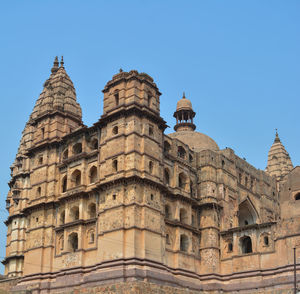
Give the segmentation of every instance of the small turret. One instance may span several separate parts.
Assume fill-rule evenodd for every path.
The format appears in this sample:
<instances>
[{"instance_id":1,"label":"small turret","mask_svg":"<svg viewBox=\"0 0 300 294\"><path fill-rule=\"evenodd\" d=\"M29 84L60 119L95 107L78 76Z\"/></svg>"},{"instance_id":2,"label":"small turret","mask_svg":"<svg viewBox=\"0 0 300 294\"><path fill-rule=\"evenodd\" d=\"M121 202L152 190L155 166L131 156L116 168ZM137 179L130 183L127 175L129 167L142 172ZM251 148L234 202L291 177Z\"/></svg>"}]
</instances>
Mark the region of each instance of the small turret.
<instances>
[{"instance_id":1,"label":"small turret","mask_svg":"<svg viewBox=\"0 0 300 294\"><path fill-rule=\"evenodd\" d=\"M183 95L182 99L177 102L177 106L173 116L176 118L176 125L174 126L174 130L178 132L179 131L193 131L197 128L196 127L193 122L193 118L195 117L195 113L193 110L192 105L190 100L186 99L185 94L183 91Z\"/></svg>"},{"instance_id":2,"label":"small turret","mask_svg":"<svg viewBox=\"0 0 300 294\"><path fill-rule=\"evenodd\" d=\"M276 131L275 138L273 144L270 149L268 155L268 163L266 168L266 172L270 174L272 176L276 176L277 180L280 180L293 169L293 165L289 155L285 148L281 142L278 133L276 128Z\"/></svg>"}]
</instances>

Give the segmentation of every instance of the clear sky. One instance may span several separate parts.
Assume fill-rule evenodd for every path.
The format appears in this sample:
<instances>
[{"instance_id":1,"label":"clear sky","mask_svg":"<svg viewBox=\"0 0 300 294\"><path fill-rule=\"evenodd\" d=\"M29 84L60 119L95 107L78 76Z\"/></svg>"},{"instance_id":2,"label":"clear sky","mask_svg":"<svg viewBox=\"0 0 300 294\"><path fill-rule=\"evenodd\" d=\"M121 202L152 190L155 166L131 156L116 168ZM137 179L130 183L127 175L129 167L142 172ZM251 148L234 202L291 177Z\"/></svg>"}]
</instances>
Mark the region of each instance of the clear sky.
<instances>
[{"instance_id":1,"label":"clear sky","mask_svg":"<svg viewBox=\"0 0 300 294\"><path fill-rule=\"evenodd\" d=\"M76 88L78 100L82 107L84 123L89 126L98 120L102 113L102 90L109 79L122 67L125 72L134 69L147 73L153 77L161 92L161 115L170 127L166 132L173 132L174 120L172 116L177 102L185 90L187 98L191 100L196 114L197 131L205 133L214 139L221 148L230 147L241 157L245 157L249 163L263 170L266 166L268 150L273 142L276 127L282 141L290 155L294 165L300 165L300 126L299 122L300 94L300 1L294 0L204 1L147 0L107 1L46 0L4 1L0 2L0 49L1 63L0 74L1 104L0 111L2 143L1 147L0 184L1 197L0 204L0 255L2 259L5 254L6 226L1 222L6 219L5 202L10 176L9 167L14 159L23 128L41 91L44 81L48 78L54 57L64 55L65 67Z\"/></svg>"}]
</instances>

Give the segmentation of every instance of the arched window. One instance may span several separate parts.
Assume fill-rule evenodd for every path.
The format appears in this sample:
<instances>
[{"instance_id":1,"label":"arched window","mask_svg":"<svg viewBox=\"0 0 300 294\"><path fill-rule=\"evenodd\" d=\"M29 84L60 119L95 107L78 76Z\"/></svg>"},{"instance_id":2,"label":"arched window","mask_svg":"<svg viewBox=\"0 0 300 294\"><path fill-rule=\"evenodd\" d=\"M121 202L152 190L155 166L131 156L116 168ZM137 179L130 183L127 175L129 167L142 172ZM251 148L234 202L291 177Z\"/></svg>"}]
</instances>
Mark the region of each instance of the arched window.
<instances>
[{"instance_id":1,"label":"arched window","mask_svg":"<svg viewBox=\"0 0 300 294\"><path fill-rule=\"evenodd\" d=\"M67 191L67 176L65 175L62 180L62 191L63 193Z\"/></svg>"},{"instance_id":2,"label":"arched window","mask_svg":"<svg viewBox=\"0 0 300 294\"><path fill-rule=\"evenodd\" d=\"M73 147L73 153L74 155L82 153L82 144L80 143L76 143Z\"/></svg>"},{"instance_id":3,"label":"arched window","mask_svg":"<svg viewBox=\"0 0 300 294\"><path fill-rule=\"evenodd\" d=\"M63 157L63 161L64 160L68 158L68 149L65 149L63 152L62 159Z\"/></svg>"},{"instance_id":4,"label":"arched window","mask_svg":"<svg viewBox=\"0 0 300 294\"><path fill-rule=\"evenodd\" d=\"M39 165L42 165L43 163L43 156L40 156L38 161Z\"/></svg>"},{"instance_id":5,"label":"arched window","mask_svg":"<svg viewBox=\"0 0 300 294\"><path fill-rule=\"evenodd\" d=\"M95 239L95 236L94 231L90 231L89 236L89 243L94 243Z\"/></svg>"},{"instance_id":6,"label":"arched window","mask_svg":"<svg viewBox=\"0 0 300 294\"><path fill-rule=\"evenodd\" d=\"M186 188L186 177L184 173L180 173L178 177L178 184L179 188L184 189Z\"/></svg>"},{"instance_id":7,"label":"arched window","mask_svg":"<svg viewBox=\"0 0 300 294\"><path fill-rule=\"evenodd\" d=\"M40 197L41 195L41 187L38 187L37 190L37 197Z\"/></svg>"},{"instance_id":8,"label":"arched window","mask_svg":"<svg viewBox=\"0 0 300 294\"><path fill-rule=\"evenodd\" d=\"M166 205L165 208L165 218L170 219L171 219L171 210L169 205Z\"/></svg>"},{"instance_id":9,"label":"arched window","mask_svg":"<svg viewBox=\"0 0 300 294\"><path fill-rule=\"evenodd\" d=\"M149 173L152 174L153 172L153 162L151 161L149 161Z\"/></svg>"},{"instance_id":10,"label":"arched window","mask_svg":"<svg viewBox=\"0 0 300 294\"><path fill-rule=\"evenodd\" d=\"M119 104L119 94L116 90L114 94L115 101L115 105L118 106Z\"/></svg>"},{"instance_id":11,"label":"arched window","mask_svg":"<svg viewBox=\"0 0 300 294\"><path fill-rule=\"evenodd\" d=\"M251 225L252 224L256 223L257 215L253 206L248 199L247 199L239 205L239 214L238 212L239 220L239 226Z\"/></svg>"},{"instance_id":12,"label":"arched window","mask_svg":"<svg viewBox=\"0 0 300 294\"><path fill-rule=\"evenodd\" d=\"M91 149L93 150L97 150L98 148L98 141L95 137L91 142Z\"/></svg>"},{"instance_id":13,"label":"arched window","mask_svg":"<svg viewBox=\"0 0 300 294\"><path fill-rule=\"evenodd\" d=\"M184 235L180 235L180 251L182 251L187 252L188 250L189 243L188 238L187 236L183 234Z\"/></svg>"},{"instance_id":14,"label":"arched window","mask_svg":"<svg viewBox=\"0 0 300 294\"><path fill-rule=\"evenodd\" d=\"M97 170L96 166L92 166L90 169L89 173L90 183L95 183L97 180Z\"/></svg>"},{"instance_id":15,"label":"arched window","mask_svg":"<svg viewBox=\"0 0 300 294\"><path fill-rule=\"evenodd\" d=\"M246 237L241 238L241 249L243 254L252 253L252 242L250 237L248 236L244 236Z\"/></svg>"},{"instance_id":16,"label":"arched window","mask_svg":"<svg viewBox=\"0 0 300 294\"><path fill-rule=\"evenodd\" d=\"M114 172L118 171L118 162L115 158L115 160L113 160L112 165L113 170Z\"/></svg>"},{"instance_id":17,"label":"arched window","mask_svg":"<svg viewBox=\"0 0 300 294\"><path fill-rule=\"evenodd\" d=\"M95 203L90 203L88 207L88 212L89 218L95 218L96 216L96 207Z\"/></svg>"},{"instance_id":18,"label":"arched window","mask_svg":"<svg viewBox=\"0 0 300 294\"><path fill-rule=\"evenodd\" d=\"M114 135L118 134L118 126L114 126L112 130L112 132Z\"/></svg>"},{"instance_id":19,"label":"arched window","mask_svg":"<svg viewBox=\"0 0 300 294\"><path fill-rule=\"evenodd\" d=\"M269 246L269 237L268 236L264 236L264 244L265 246Z\"/></svg>"},{"instance_id":20,"label":"arched window","mask_svg":"<svg viewBox=\"0 0 300 294\"><path fill-rule=\"evenodd\" d=\"M69 250L73 252L75 252L78 248L78 234L74 232L70 234L69 237L68 242L69 240Z\"/></svg>"},{"instance_id":21,"label":"arched window","mask_svg":"<svg viewBox=\"0 0 300 294\"><path fill-rule=\"evenodd\" d=\"M295 200L300 200L300 193L297 193L295 196Z\"/></svg>"},{"instance_id":22,"label":"arched window","mask_svg":"<svg viewBox=\"0 0 300 294\"><path fill-rule=\"evenodd\" d=\"M72 180L74 187L80 186L81 184L81 172L79 170L75 170L72 174Z\"/></svg>"},{"instance_id":23,"label":"arched window","mask_svg":"<svg viewBox=\"0 0 300 294\"><path fill-rule=\"evenodd\" d=\"M165 153L169 153L171 149L171 145L166 141L164 141L164 151Z\"/></svg>"},{"instance_id":24,"label":"arched window","mask_svg":"<svg viewBox=\"0 0 300 294\"><path fill-rule=\"evenodd\" d=\"M164 170L164 183L167 185L171 184L170 183L170 176L169 171L166 167Z\"/></svg>"},{"instance_id":25,"label":"arched window","mask_svg":"<svg viewBox=\"0 0 300 294\"><path fill-rule=\"evenodd\" d=\"M186 153L185 149L181 146L179 146L178 149L178 157L182 158L183 159L187 158L186 157Z\"/></svg>"},{"instance_id":26,"label":"arched window","mask_svg":"<svg viewBox=\"0 0 300 294\"><path fill-rule=\"evenodd\" d=\"M75 206L71 208L70 213L70 217L72 221L80 220L79 219L79 207L77 206Z\"/></svg>"},{"instance_id":27,"label":"arched window","mask_svg":"<svg viewBox=\"0 0 300 294\"><path fill-rule=\"evenodd\" d=\"M228 245L228 252L232 252L233 250L233 246L232 242L229 242Z\"/></svg>"},{"instance_id":28,"label":"arched window","mask_svg":"<svg viewBox=\"0 0 300 294\"><path fill-rule=\"evenodd\" d=\"M166 244L170 244L171 243L170 240L169 234L166 234Z\"/></svg>"},{"instance_id":29,"label":"arched window","mask_svg":"<svg viewBox=\"0 0 300 294\"><path fill-rule=\"evenodd\" d=\"M65 224L65 211L62 211L60 215L60 225L61 225Z\"/></svg>"},{"instance_id":30,"label":"arched window","mask_svg":"<svg viewBox=\"0 0 300 294\"><path fill-rule=\"evenodd\" d=\"M180 216L179 214L180 222L187 224L188 222L188 218L187 211L183 208L181 208L180 211Z\"/></svg>"}]
</instances>

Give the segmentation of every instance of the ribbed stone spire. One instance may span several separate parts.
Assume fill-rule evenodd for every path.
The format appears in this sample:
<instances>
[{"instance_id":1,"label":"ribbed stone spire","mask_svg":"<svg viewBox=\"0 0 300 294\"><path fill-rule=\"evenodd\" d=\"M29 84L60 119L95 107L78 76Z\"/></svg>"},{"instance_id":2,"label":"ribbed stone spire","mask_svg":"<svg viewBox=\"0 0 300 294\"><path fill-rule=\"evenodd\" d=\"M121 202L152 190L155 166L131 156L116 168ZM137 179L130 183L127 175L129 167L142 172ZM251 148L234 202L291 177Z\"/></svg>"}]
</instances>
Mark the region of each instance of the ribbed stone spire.
<instances>
[{"instance_id":1,"label":"ribbed stone spire","mask_svg":"<svg viewBox=\"0 0 300 294\"><path fill-rule=\"evenodd\" d=\"M59 111L64 117L69 117L74 121L73 128L82 125L82 113L81 108L76 98L76 94L74 86L70 78L63 67L64 62L62 57L59 68L58 57L55 57L50 77L48 78L44 84L44 89L37 100L31 115L22 133L22 137L20 141L20 145L18 150L17 157L25 154L27 150L33 146L34 142L34 134L36 131L35 122L40 119ZM65 132L61 132L62 136Z\"/></svg>"},{"instance_id":2,"label":"ribbed stone spire","mask_svg":"<svg viewBox=\"0 0 300 294\"><path fill-rule=\"evenodd\" d=\"M268 163L266 168L266 172L267 172L272 176L276 176L277 180L281 179L293 169L293 165L289 155L285 148L281 142L276 128L276 132L274 142L269 151L268 156Z\"/></svg>"},{"instance_id":3,"label":"ribbed stone spire","mask_svg":"<svg viewBox=\"0 0 300 294\"><path fill-rule=\"evenodd\" d=\"M64 65L63 56L59 65L58 59L56 56L53 66L51 70L52 73L49 78L44 84L44 88L38 99L32 112L31 119L35 119L47 113L53 112L57 110L67 113L71 115L81 121L82 119L82 113L81 108L76 99L76 94L74 86L63 65Z\"/></svg>"}]
</instances>

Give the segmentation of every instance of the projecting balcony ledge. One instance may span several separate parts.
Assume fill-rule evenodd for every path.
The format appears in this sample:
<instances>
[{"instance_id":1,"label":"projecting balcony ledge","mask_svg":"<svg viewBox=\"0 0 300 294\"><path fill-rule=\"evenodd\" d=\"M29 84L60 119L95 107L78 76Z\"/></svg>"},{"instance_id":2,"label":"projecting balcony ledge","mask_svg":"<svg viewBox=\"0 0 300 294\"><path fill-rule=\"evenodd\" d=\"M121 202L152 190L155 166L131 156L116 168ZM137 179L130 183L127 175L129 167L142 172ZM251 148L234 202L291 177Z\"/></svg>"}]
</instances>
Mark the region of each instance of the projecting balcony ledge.
<instances>
[{"instance_id":1,"label":"projecting balcony ledge","mask_svg":"<svg viewBox=\"0 0 300 294\"><path fill-rule=\"evenodd\" d=\"M59 198L63 198L71 196L85 192L86 188L86 185L80 185L69 189L65 192L62 193Z\"/></svg>"},{"instance_id":2,"label":"projecting balcony ledge","mask_svg":"<svg viewBox=\"0 0 300 294\"><path fill-rule=\"evenodd\" d=\"M9 260L14 259L24 259L24 255L20 254L15 254L17 255L13 255L5 257L1 262L4 266L8 261L9 263Z\"/></svg>"}]
</instances>

